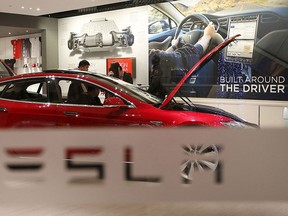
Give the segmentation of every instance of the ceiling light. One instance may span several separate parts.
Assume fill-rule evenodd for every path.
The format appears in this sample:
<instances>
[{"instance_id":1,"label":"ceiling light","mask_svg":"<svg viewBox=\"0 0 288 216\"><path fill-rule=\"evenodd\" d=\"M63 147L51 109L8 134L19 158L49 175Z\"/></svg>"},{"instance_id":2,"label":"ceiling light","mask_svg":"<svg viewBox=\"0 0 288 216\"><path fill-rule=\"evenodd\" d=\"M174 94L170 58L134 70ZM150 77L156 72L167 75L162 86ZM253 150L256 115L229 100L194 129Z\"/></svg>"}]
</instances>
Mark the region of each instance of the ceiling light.
<instances>
[{"instance_id":1,"label":"ceiling light","mask_svg":"<svg viewBox=\"0 0 288 216\"><path fill-rule=\"evenodd\" d=\"M40 11L40 8L35 9L38 11Z\"/></svg>"},{"instance_id":2,"label":"ceiling light","mask_svg":"<svg viewBox=\"0 0 288 216\"><path fill-rule=\"evenodd\" d=\"M22 5L21 9L25 9L24 5L23 7Z\"/></svg>"},{"instance_id":3,"label":"ceiling light","mask_svg":"<svg viewBox=\"0 0 288 216\"><path fill-rule=\"evenodd\" d=\"M30 7L29 9L32 10L34 8Z\"/></svg>"}]
</instances>

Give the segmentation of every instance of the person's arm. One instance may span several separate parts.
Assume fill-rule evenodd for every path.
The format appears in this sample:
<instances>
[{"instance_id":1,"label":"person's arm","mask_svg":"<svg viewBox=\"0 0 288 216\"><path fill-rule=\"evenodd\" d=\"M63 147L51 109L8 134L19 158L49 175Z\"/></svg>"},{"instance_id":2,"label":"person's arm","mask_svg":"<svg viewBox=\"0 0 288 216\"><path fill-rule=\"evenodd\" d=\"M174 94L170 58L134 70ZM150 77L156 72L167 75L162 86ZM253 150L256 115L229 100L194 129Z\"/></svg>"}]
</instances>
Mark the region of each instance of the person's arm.
<instances>
[{"instance_id":1,"label":"person's arm","mask_svg":"<svg viewBox=\"0 0 288 216\"><path fill-rule=\"evenodd\" d=\"M202 46L204 53L208 47L209 43L211 39L215 34L216 33L215 28L213 24L214 23L209 23L209 24L204 30L204 34L195 45L198 44L199 44Z\"/></svg>"},{"instance_id":2,"label":"person's arm","mask_svg":"<svg viewBox=\"0 0 288 216\"><path fill-rule=\"evenodd\" d=\"M171 46L165 51L167 52L171 52L175 51L178 47L179 42L180 38L179 36L177 39L173 39L171 42Z\"/></svg>"},{"instance_id":3,"label":"person's arm","mask_svg":"<svg viewBox=\"0 0 288 216\"><path fill-rule=\"evenodd\" d=\"M204 53L208 47L209 43L211 39L214 35L216 31L215 32L215 28L213 24L214 23L209 23L209 25L204 29L204 33L203 35L198 41L195 45L198 44L202 46L203 50ZM179 36L177 39L173 39L171 43L172 45L165 51L167 52L171 52L175 51L178 47L179 42L180 38Z\"/></svg>"}]
</instances>

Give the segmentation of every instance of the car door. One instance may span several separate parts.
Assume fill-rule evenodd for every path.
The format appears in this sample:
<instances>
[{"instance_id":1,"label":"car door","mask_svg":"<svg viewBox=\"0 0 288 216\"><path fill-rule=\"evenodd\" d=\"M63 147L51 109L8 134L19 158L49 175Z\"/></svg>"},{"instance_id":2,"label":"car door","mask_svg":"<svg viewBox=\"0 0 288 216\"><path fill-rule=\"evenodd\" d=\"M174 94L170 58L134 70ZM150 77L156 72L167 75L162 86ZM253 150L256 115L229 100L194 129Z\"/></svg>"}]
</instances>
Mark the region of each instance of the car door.
<instances>
[{"instance_id":1,"label":"car door","mask_svg":"<svg viewBox=\"0 0 288 216\"><path fill-rule=\"evenodd\" d=\"M94 86L90 83L82 82L78 81L78 85L75 80L60 80L59 84L62 90L62 98L65 98L66 102L58 106L58 117L57 122L58 126L77 127L102 126L123 126L138 125L140 121L140 115L135 106L131 105L121 98L116 96L111 92L109 92L99 86ZM77 94L83 94L87 96L87 90L89 85L93 87L99 88L99 97L102 104L92 104L89 99L86 102L82 100L77 102L75 98L81 99ZM111 100L105 100L108 96ZM72 84L74 87L72 90Z\"/></svg>"},{"instance_id":2,"label":"car door","mask_svg":"<svg viewBox=\"0 0 288 216\"><path fill-rule=\"evenodd\" d=\"M7 127L56 127L56 120L57 104L50 103L48 95L49 86L51 85L50 81L43 79L26 79L0 84L0 90L3 89L1 93L0 104L0 127L4 128Z\"/></svg>"}]
</instances>

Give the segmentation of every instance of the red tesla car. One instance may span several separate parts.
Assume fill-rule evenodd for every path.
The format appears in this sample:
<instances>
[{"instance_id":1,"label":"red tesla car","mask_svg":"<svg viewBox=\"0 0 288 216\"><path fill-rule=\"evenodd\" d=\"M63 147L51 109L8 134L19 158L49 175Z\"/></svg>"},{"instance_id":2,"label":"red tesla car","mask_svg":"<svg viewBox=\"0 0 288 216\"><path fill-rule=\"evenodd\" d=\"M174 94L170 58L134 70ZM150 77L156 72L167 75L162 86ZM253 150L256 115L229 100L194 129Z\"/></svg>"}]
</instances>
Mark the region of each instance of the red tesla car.
<instances>
[{"instance_id":1,"label":"red tesla car","mask_svg":"<svg viewBox=\"0 0 288 216\"><path fill-rule=\"evenodd\" d=\"M219 45L201 59L187 74L179 83L176 87L164 100L146 92L135 85L130 84L118 79L101 74L89 72L65 70L52 70L39 73L33 73L8 77L0 80L0 128L19 127L71 127L104 126L143 126L154 127L168 126L172 127L197 126L224 127L255 127L255 125L247 122L231 114L219 109L192 103L188 98L180 97L184 100L182 102L174 97L181 86L189 76L207 60L213 54L224 47L236 38L232 38Z\"/></svg>"}]
</instances>

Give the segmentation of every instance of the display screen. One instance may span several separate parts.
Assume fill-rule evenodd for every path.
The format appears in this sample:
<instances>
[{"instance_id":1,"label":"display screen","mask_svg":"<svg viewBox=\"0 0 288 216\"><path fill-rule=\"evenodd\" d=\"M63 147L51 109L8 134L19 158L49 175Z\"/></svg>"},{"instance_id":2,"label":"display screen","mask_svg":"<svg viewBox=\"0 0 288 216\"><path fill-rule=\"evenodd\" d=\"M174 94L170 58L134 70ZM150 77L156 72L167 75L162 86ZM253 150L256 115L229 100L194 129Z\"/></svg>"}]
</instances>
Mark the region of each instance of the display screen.
<instances>
[{"instance_id":1,"label":"display screen","mask_svg":"<svg viewBox=\"0 0 288 216\"><path fill-rule=\"evenodd\" d=\"M231 37L237 34L241 34L241 36L237 38L237 41L230 46L228 46L226 53L226 60L237 61L252 61L254 46L256 35L258 17L254 16L250 16L252 17L235 17L230 19L229 33L229 37Z\"/></svg>"},{"instance_id":2,"label":"display screen","mask_svg":"<svg viewBox=\"0 0 288 216\"><path fill-rule=\"evenodd\" d=\"M136 58L132 57L128 57L130 58L110 58L106 59L106 73L108 74L110 66L112 62L118 62L124 71L130 73L133 78L136 78Z\"/></svg>"}]
</instances>

